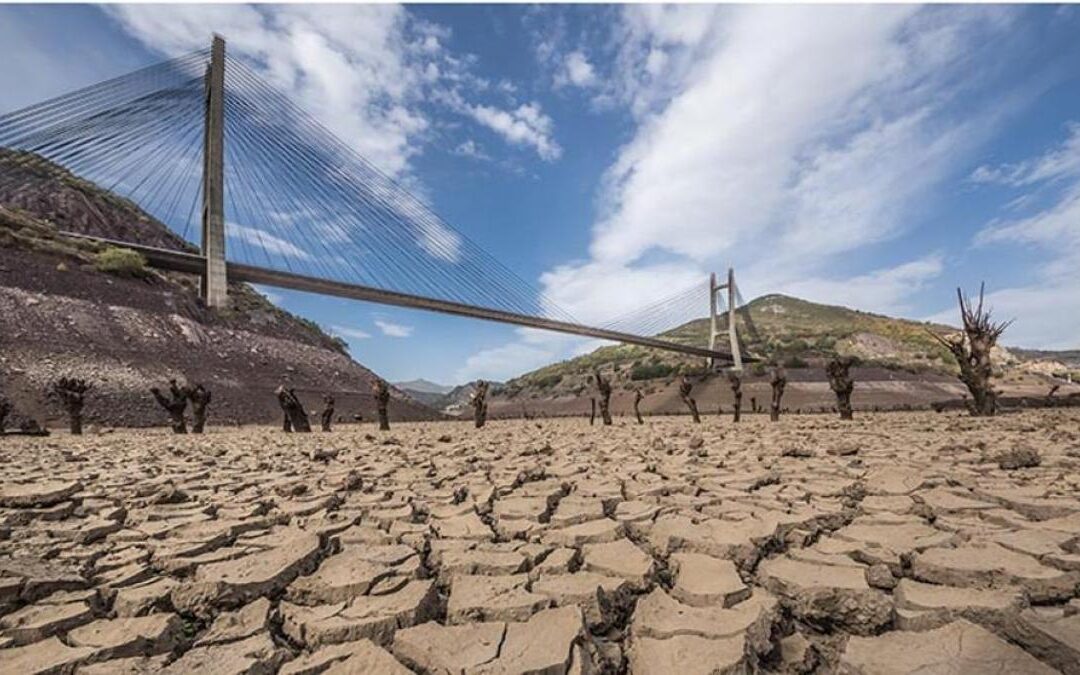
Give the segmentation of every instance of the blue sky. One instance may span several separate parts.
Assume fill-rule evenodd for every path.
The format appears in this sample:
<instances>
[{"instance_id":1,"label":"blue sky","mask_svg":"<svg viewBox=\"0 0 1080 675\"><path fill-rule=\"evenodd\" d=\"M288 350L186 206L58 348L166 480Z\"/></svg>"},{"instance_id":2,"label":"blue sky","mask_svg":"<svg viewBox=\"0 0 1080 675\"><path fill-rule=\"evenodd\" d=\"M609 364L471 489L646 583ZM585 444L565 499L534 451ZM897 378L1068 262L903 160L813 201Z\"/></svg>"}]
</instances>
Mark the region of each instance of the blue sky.
<instances>
[{"instance_id":1,"label":"blue sky","mask_svg":"<svg viewBox=\"0 0 1080 675\"><path fill-rule=\"evenodd\" d=\"M447 221L583 322L603 322L734 265L746 298L772 291L914 318L954 319L953 288L985 282L998 315L1017 318L1005 343L1050 348L1080 348L1080 8L1049 6L462 6L0 6L0 39L7 64L0 72L0 113L206 45L212 30L226 35L231 56L245 59L361 154L420 195ZM479 377L502 379L593 347L592 342L450 317L266 288L276 302L344 336L356 359L392 380L422 377L451 384Z\"/></svg>"}]
</instances>

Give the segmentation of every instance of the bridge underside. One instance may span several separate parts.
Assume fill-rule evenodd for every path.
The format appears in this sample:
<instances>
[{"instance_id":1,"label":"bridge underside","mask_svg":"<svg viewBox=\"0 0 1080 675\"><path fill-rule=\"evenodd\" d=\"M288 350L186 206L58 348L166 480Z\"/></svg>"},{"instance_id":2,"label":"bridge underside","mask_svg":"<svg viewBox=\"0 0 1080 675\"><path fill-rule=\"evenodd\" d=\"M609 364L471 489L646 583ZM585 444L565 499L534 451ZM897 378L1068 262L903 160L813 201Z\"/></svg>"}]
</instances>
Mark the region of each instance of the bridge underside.
<instances>
[{"instance_id":1,"label":"bridge underside","mask_svg":"<svg viewBox=\"0 0 1080 675\"><path fill-rule=\"evenodd\" d=\"M732 365L732 354L650 337L642 336L572 323L386 290L357 284L336 281L227 261L227 278L231 281L244 282L403 307L418 309L625 343L712 359L714 366ZM65 236L96 241L104 244L131 249L143 255L151 266L160 269L196 275L204 275L207 267L206 258L201 255L68 232L62 232Z\"/></svg>"}]
</instances>

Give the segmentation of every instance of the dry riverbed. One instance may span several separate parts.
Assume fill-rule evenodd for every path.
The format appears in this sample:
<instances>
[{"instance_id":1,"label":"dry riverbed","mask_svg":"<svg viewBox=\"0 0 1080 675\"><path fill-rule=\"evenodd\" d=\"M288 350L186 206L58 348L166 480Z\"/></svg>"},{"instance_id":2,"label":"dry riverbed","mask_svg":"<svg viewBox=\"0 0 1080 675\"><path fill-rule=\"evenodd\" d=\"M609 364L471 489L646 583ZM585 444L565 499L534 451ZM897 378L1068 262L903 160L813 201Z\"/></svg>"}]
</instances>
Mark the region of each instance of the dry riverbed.
<instances>
[{"instance_id":1,"label":"dry riverbed","mask_svg":"<svg viewBox=\"0 0 1080 675\"><path fill-rule=\"evenodd\" d=\"M160 430L0 440L0 673L526 673L645 673L835 672L850 673L1080 673L1080 411L1056 409L979 420L953 413L863 414L850 424L825 416L788 416L777 424L755 415L735 426L726 418L653 418L641 427L624 418L608 429L580 419L493 422L481 431L461 422L400 424L388 433L351 425L329 434L289 435L270 429L215 430L204 436L174 436Z\"/></svg>"}]
</instances>

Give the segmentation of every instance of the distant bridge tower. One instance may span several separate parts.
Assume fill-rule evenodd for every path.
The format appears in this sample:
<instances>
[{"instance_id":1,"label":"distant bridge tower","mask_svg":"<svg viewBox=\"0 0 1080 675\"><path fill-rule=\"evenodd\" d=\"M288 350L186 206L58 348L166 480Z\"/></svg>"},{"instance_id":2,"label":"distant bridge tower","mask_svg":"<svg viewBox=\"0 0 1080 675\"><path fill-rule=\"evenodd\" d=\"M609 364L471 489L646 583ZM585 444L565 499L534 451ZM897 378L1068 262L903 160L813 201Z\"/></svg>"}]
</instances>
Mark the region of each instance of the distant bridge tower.
<instances>
[{"instance_id":1,"label":"distant bridge tower","mask_svg":"<svg viewBox=\"0 0 1080 675\"><path fill-rule=\"evenodd\" d=\"M727 331L733 362L732 369L736 371L742 371L743 367L735 319L737 292L733 268L728 268L727 283L723 284L717 284L717 276L714 272L710 276L710 326L709 349L715 351L716 343L722 332L720 326L720 316L718 312L718 295L722 290L727 290ZM710 368L714 365L710 359Z\"/></svg>"},{"instance_id":2,"label":"distant bridge tower","mask_svg":"<svg viewBox=\"0 0 1080 675\"><path fill-rule=\"evenodd\" d=\"M212 42L211 55L205 78L205 101L203 195L201 252L205 260L205 268L201 281L201 295L207 306L214 308L227 307L228 299L225 252L224 189L224 99L225 41L221 36L215 35Z\"/></svg>"}]
</instances>

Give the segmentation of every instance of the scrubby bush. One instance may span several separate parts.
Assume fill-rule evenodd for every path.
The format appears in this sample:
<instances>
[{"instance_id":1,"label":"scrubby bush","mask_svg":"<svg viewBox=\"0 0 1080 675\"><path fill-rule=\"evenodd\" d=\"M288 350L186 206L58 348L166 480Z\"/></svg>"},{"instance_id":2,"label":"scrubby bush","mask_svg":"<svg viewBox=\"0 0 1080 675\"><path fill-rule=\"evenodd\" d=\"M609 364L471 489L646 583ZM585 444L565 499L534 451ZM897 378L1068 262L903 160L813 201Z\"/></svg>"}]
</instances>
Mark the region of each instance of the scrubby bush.
<instances>
[{"instance_id":1,"label":"scrubby bush","mask_svg":"<svg viewBox=\"0 0 1080 675\"><path fill-rule=\"evenodd\" d=\"M1019 444L1010 449L999 453L995 459L1002 470L1009 470L1037 467L1041 462L1041 454L1036 450L1028 446Z\"/></svg>"},{"instance_id":2,"label":"scrubby bush","mask_svg":"<svg viewBox=\"0 0 1080 675\"><path fill-rule=\"evenodd\" d=\"M662 363L639 364L631 370L630 379L636 381L660 378L670 376L675 370L672 366Z\"/></svg>"},{"instance_id":3,"label":"scrubby bush","mask_svg":"<svg viewBox=\"0 0 1080 675\"><path fill-rule=\"evenodd\" d=\"M139 253L131 249L116 247L109 247L95 254L94 261L94 266L97 271L120 276L143 278L150 274L146 259Z\"/></svg>"}]
</instances>

